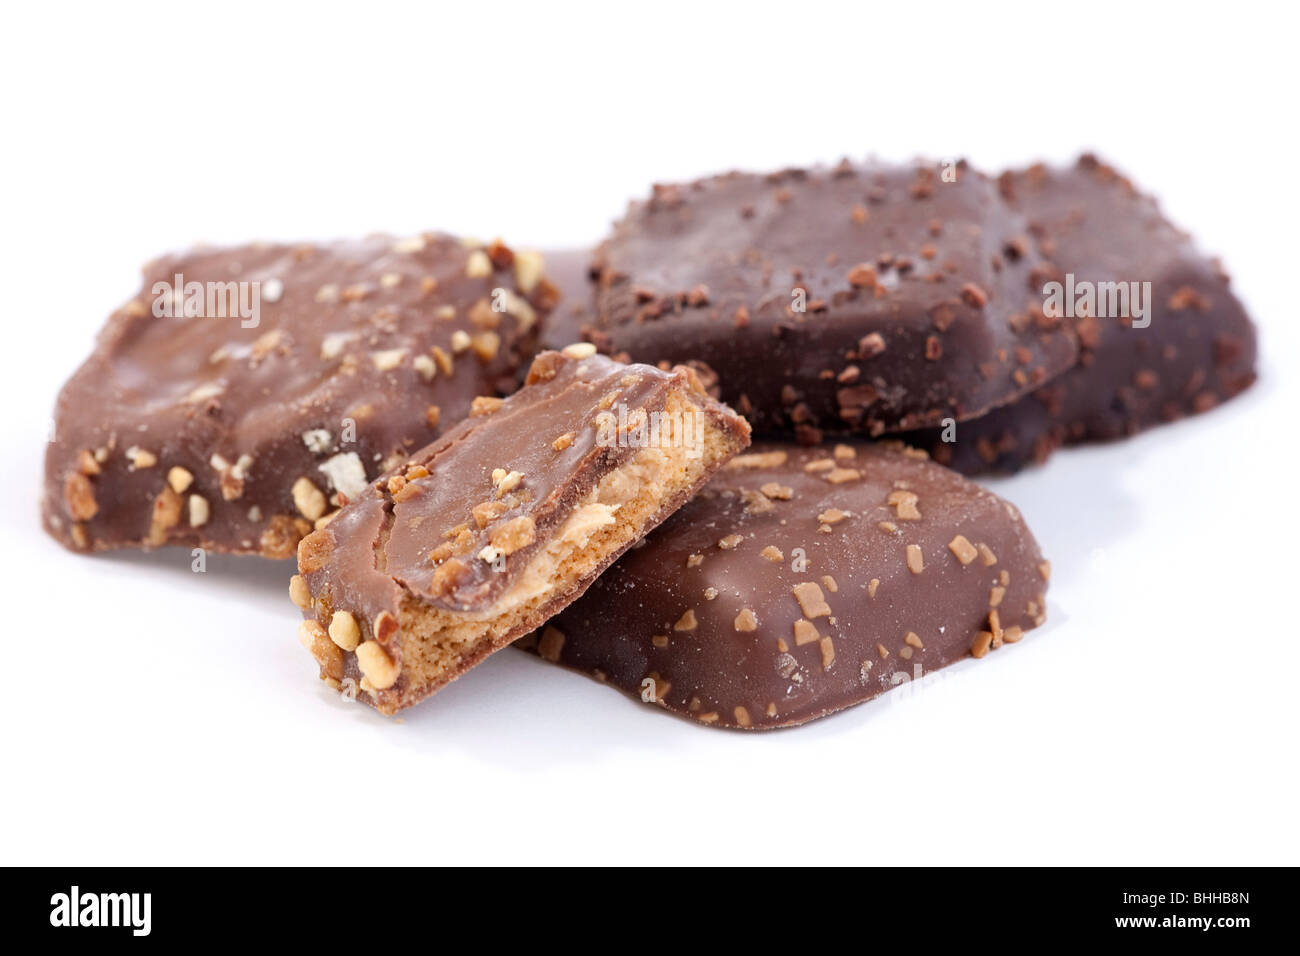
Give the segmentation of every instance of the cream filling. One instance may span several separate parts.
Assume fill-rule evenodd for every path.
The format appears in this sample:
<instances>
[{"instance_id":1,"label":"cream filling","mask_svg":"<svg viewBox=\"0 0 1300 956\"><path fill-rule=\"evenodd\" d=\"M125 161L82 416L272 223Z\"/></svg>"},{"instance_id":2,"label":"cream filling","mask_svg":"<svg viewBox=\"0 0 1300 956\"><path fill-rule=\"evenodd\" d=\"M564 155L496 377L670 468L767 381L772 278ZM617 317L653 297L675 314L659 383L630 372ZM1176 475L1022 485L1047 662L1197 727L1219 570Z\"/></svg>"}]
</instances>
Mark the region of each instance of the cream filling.
<instances>
[{"instance_id":1,"label":"cream filling","mask_svg":"<svg viewBox=\"0 0 1300 956\"><path fill-rule=\"evenodd\" d=\"M555 585L555 572L570 555L584 548L595 533L615 522L615 515L622 505L648 490L659 496L662 490L660 479L669 464L669 457L659 447L640 450L629 463L605 476L568 517L544 548L533 556L516 581L497 599L491 611L464 615L467 619L480 620L495 618L537 598Z\"/></svg>"}]
</instances>

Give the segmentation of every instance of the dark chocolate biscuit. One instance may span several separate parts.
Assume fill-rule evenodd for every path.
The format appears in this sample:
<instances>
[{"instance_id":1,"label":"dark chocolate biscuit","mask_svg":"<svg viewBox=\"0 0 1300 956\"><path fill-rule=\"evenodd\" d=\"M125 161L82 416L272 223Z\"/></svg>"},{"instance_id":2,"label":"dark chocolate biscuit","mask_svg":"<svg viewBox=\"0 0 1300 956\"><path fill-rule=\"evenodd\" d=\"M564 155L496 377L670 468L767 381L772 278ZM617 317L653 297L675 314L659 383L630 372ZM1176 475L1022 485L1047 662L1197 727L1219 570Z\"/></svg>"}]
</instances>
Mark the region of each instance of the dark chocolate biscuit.
<instances>
[{"instance_id":1,"label":"dark chocolate biscuit","mask_svg":"<svg viewBox=\"0 0 1300 956\"><path fill-rule=\"evenodd\" d=\"M683 508L614 565L576 602L520 645L673 712L713 726L766 729L799 724L876 697L897 684L1019 639L1044 619L1048 566L1015 507L897 441L815 448L767 443L735 458Z\"/></svg>"},{"instance_id":2,"label":"dark chocolate biscuit","mask_svg":"<svg viewBox=\"0 0 1300 956\"><path fill-rule=\"evenodd\" d=\"M305 612L299 636L319 663L321 678L388 714L417 702L566 606L617 556L676 509L727 460L749 443L745 420L707 396L694 374L684 367L667 373L644 365L622 365L583 342L536 358L523 389L505 400L480 401L471 417L372 486L329 524L302 540L290 596Z\"/></svg>"},{"instance_id":3,"label":"dark chocolate biscuit","mask_svg":"<svg viewBox=\"0 0 1300 956\"><path fill-rule=\"evenodd\" d=\"M936 459L967 473L1015 470L1030 462L1040 462L1062 444L1114 439L1211 408L1244 390L1255 380L1256 332L1219 264L1199 253L1190 237L1169 223L1153 200L1107 164L1085 155L1071 168L1052 170L1039 165L1000 177L1002 192L1029 220L1041 249L1056 267L1045 301L1073 314L1082 347L1078 365L1026 397L948 431L930 430L907 436L907 440L930 449Z\"/></svg>"},{"instance_id":4,"label":"dark chocolate biscuit","mask_svg":"<svg viewBox=\"0 0 1300 956\"><path fill-rule=\"evenodd\" d=\"M147 265L141 292L112 315L91 357L63 388L57 404L54 441L47 451L43 517L47 530L70 549L89 550L174 544L289 558L301 537L386 470L468 414L473 398L511 388L535 341L537 315L555 297L535 254L516 254L499 242L486 246L430 233L409 239L376 237L350 242L201 249Z\"/></svg>"},{"instance_id":5,"label":"dark chocolate biscuit","mask_svg":"<svg viewBox=\"0 0 1300 956\"><path fill-rule=\"evenodd\" d=\"M598 327L589 338L604 349L647 362L700 360L718 372L723 398L748 417L758 433L788 435L815 442L823 432L878 434L975 416L1035 388L1073 364L1078 348L1068 324L1043 316L1037 291L1039 257L1023 220L1002 201L993 182L961 163L943 167L845 164L764 175L732 173L681 185L657 186L647 201L635 203L595 254L601 283L597 295Z\"/></svg>"}]
</instances>

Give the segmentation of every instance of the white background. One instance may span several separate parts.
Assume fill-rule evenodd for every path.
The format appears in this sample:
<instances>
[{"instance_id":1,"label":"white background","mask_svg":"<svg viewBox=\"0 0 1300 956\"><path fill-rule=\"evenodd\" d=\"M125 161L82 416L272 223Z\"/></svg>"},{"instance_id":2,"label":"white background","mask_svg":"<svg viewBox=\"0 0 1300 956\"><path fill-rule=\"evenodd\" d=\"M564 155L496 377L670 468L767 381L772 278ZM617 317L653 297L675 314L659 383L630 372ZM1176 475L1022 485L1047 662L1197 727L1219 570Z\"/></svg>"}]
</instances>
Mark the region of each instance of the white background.
<instances>
[{"instance_id":1,"label":"white background","mask_svg":"<svg viewBox=\"0 0 1300 956\"><path fill-rule=\"evenodd\" d=\"M2 337L4 690L0 694L0 863L505 862L1300 863L1295 810L1298 634L1295 447L1297 312L1294 25L1268 21L1283 5L1077 5L790 3L781 5L493 3L407 9L369 3L276 10L266 3L59 10L48 4L5 4L0 75ZM1089 146L1127 170L1225 262L1261 327L1261 383L1217 412L1113 446L1075 451L994 487L1021 507L1054 566L1049 623L1017 646L949 670L937 685L788 732L748 736L697 728L517 652L506 651L395 723L332 695L294 637L298 614L285 595L290 566L216 557L196 576L184 551L89 558L66 553L39 531L37 502L49 413L59 386L88 352L103 317L133 292L142 261L200 240L325 238L435 228L548 246L588 243L656 179L856 157L966 156L987 170L1040 158L1065 161Z\"/></svg>"}]
</instances>

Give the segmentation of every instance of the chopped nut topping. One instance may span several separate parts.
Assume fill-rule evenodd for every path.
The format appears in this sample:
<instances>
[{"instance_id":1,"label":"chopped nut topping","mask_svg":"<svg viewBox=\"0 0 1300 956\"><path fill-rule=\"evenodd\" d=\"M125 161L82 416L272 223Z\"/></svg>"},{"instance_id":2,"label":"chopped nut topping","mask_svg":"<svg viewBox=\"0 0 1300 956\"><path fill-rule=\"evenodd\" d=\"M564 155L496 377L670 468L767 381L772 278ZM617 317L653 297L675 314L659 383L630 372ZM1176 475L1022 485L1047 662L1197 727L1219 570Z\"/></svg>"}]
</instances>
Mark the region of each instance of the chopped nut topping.
<instances>
[{"instance_id":1,"label":"chopped nut topping","mask_svg":"<svg viewBox=\"0 0 1300 956\"><path fill-rule=\"evenodd\" d=\"M906 562L909 569L913 574L920 574L924 569L924 564L922 550L918 545L912 544L906 545Z\"/></svg>"},{"instance_id":2,"label":"chopped nut topping","mask_svg":"<svg viewBox=\"0 0 1300 956\"><path fill-rule=\"evenodd\" d=\"M301 609L306 610L311 606L312 598L309 587L304 577L300 574L296 574L291 577L289 588L290 597L294 604Z\"/></svg>"},{"instance_id":3,"label":"chopped nut topping","mask_svg":"<svg viewBox=\"0 0 1300 956\"><path fill-rule=\"evenodd\" d=\"M127 448L125 454L131 463L130 467L132 470L150 468L157 464L157 456L152 452L137 446L132 446Z\"/></svg>"},{"instance_id":4,"label":"chopped nut topping","mask_svg":"<svg viewBox=\"0 0 1300 956\"><path fill-rule=\"evenodd\" d=\"M693 609L687 609L674 625L673 629L677 631L692 631L696 629L698 623Z\"/></svg>"},{"instance_id":5,"label":"chopped nut topping","mask_svg":"<svg viewBox=\"0 0 1300 956\"><path fill-rule=\"evenodd\" d=\"M193 474L184 468L179 466L174 466L168 471L167 478L168 483L173 490L179 494L184 492L189 488L193 481Z\"/></svg>"},{"instance_id":6,"label":"chopped nut topping","mask_svg":"<svg viewBox=\"0 0 1300 956\"><path fill-rule=\"evenodd\" d=\"M484 278L490 276L494 270L491 260L483 250L474 250L468 257L466 265L466 275L471 278Z\"/></svg>"},{"instance_id":7,"label":"chopped nut topping","mask_svg":"<svg viewBox=\"0 0 1300 956\"><path fill-rule=\"evenodd\" d=\"M828 616L832 613L820 587L815 582L803 582L794 586L793 593L805 616L811 620L819 616Z\"/></svg>"},{"instance_id":8,"label":"chopped nut topping","mask_svg":"<svg viewBox=\"0 0 1300 956\"><path fill-rule=\"evenodd\" d=\"M552 444L553 449L557 451L563 451L571 446L576 437L576 432L567 432L554 440Z\"/></svg>"},{"instance_id":9,"label":"chopped nut topping","mask_svg":"<svg viewBox=\"0 0 1300 956\"><path fill-rule=\"evenodd\" d=\"M102 470L100 464L93 453L87 449L83 449L78 453L77 460L77 470L82 474L88 476L95 476L100 474Z\"/></svg>"},{"instance_id":10,"label":"chopped nut topping","mask_svg":"<svg viewBox=\"0 0 1300 956\"><path fill-rule=\"evenodd\" d=\"M154 500L150 531L148 540L151 545L162 544L166 539L167 530L176 526L180 521L183 504L183 499L169 487L164 487Z\"/></svg>"},{"instance_id":11,"label":"chopped nut topping","mask_svg":"<svg viewBox=\"0 0 1300 956\"><path fill-rule=\"evenodd\" d=\"M472 516L478 528L483 528L509 510L509 505L501 500L483 502L475 506L471 511Z\"/></svg>"},{"instance_id":12,"label":"chopped nut topping","mask_svg":"<svg viewBox=\"0 0 1300 956\"><path fill-rule=\"evenodd\" d=\"M651 639L652 645L657 648L662 648L667 647L669 643L669 639L668 635L654 635Z\"/></svg>"},{"instance_id":13,"label":"chopped nut topping","mask_svg":"<svg viewBox=\"0 0 1300 956\"><path fill-rule=\"evenodd\" d=\"M692 554L688 556L686 564L687 568L692 568L699 567L703 562L703 554Z\"/></svg>"},{"instance_id":14,"label":"chopped nut topping","mask_svg":"<svg viewBox=\"0 0 1300 956\"><path fill-rule=\"evenodd\" d=\"M354 616L349 612L340 610L333 613L328 630L329 636L335 644L345 651L355 651L362 640L359 626Z\"/></svg>"},{"instance_id":15,"label":"chopped nut topping","mask_svg":"<svg viewBox=\"0 0 1300 956\"><path fill-rule=\"evenodd\" d=\"M518 487L521 483L524 476L521 472L515 471L509 471L501 476L499 480L495 477L496 473L494 471L494 480L498 497L503 496Z\"/></svg>"},{"instance_id":16,"label":"chopped nut topping","mask_svg":"<svg viewBox=\"0 0 1300 956\"><path fill-rule=\"evenodd\" d=\"M189 523L192 527L201 527L209 521L211 513L209 502L203 497L197 494L190 494L188 501Z\"/></svg>"},{"instance_id":17,"label":"chopped nut topping","mask_svg":"<svg viewBox=\"0 0 1300 956\"><path fill-rule=\"evenodd\" d=\"M458 329L451 336L450 343L454 354L458 354L467 350L471 344L471 339L468 333L464 330Z\"/></svg>"},{"instance_id":18,"label":"chopped nut topping","mask_svg":"<svg viewBox=\"0 0 1300 956\"><path fill-rule=\"evenodd\" d=\"M827 473L825 477L828 482L832 484L840 484L860 478L860 472L856 469L835 467L831 471Z\"/></svg>"},{"instance_id":19,"label":"chopped nut topping","mask_svg":"<svg viewBox=\"0 0 1300 956\"><path fill-rule=\"evenodd\" d=\"M863 263L851 268L847 274L848 283L853 286L859 288L872 288L878 283L877 274L874 266L868 263Z\"/></svg>"},{"instance_id":20,"label":"chopped nut topping","mask_svg":"<svg viewBox=\"0 0 1300 956\"><path fill-rule=\"evenodd\" d=\"M734 620L734 627L737 632L751 632L756 630L758 623L757 618L753 610L749 608L743 608Z\"/></svg>"},{"instance_id":21,"label":"chopped nut topping","mask_svg":"<svg viewBox=\"0 0 1300 956\"><path fill-rule=\"evenodd\" d=\"M587 342L579 342L568 345L560 351L565 357L576 360L580 360L588 358L596 354L597 349L594 344Z\"/></svg>"},{"instance_id":22,"label":"chopped nut topping","mask_svg":"<svg viewBox=\"0 0 1300 956\"><path fill-rule=\"evenodd\" d=\"M516 283L519 289L526 295L530 294L544 274L544 259L540 253L533 251L521 251L515 253L514 263Z\"/></svg>"},{"instance_id":23,"label":"chopped nut topping","mask_svg":"<svg viewBox=\"0 0 1300 956\"><path fill-rule=\"evenodd\" d=\"M472 400L470 414L471 417L479 417L491 414L498 410L504 403L504 399L488 396L477 396Z\"/></svg>"},{"instance_id":24,"label":"chopped nut topping","mask_svg":"<svg viewBox=\"0 0 1300 956\"><path fill-rule=\"evenodd\" d=\"M999 612L995 609L990 609L988 616L989 630L991 633L995 644L1000 645L1002 640L1003 632L1000 623Z\"/></svg>"},{"instance_id":25,"label":"chopped nut topping","mask_svg":"<svg viewBox=\"0 0 1300 956\"><path fill-rule=\"evenodd\" d=\"M1005 595L1006 589L1000 586L995 586L991 588L989 600L989 607L994 608L999 607Z\"/></svg>"},{"instance_id":26,"label":"chopped nut topping","mask_svg":"<svg viewBox=\"0 0 1300 956\"><path fill-rule=\"evenodd\" d=\"M779 549L771 545L767 545L760 553L761 556L770 561L776 563L783 561L783 554Z\"/></svg>"},{"instance_id":27,"label":"chopped nut topping","mask_svg":"<svg viewBox=\"0 0 1300 956\"><path fill-rule=\"evenodd\" d=\"M822 523L830 525L836 524L850 516L848 513L836 508L832 508L824 511L817 516L817 520Z\"/></svg>"},{"instance_id":28,"label":"chopped nut topping","mask_svg":"<svg viewBox=\"0 0 1300 956\"><path fill-rule=\"evenodd\" d=\"M431 405L426 408L425 416L426 422L430 428L436 429L440 420L440 406L435 405Z\"/></svg>"},{"instance_id":29,"label":"chopped nut topping","mask_svg":"<svg viewBox=\"0 0 1300 956\"><path fill-rule=\"evenodd\" d=\"M830 670L835 658L835 654L833 642L830 637L825 637L820 640L820 648L822 659L823 671Z\"/></svg>"},{"instance_id":30,"label":"chopped nut topping","mask_svg":"<svg viewBox=\"0 0 1300 956\"><path fill-rule=\"evenodd\" d=\"M1021 627L1013 625L1004 629L1003 634L1003 640L1007 643L1015 643L1022 639L1023 632Z\"/></svg>"},{"instance_id":31,"label":"chopped nut topping","mask_svg":"<svg viewBox=\"0 0 1300 956\"><path fill-rule=\"evenodd\" d=\"M824 458L808 462L804 467L804 472L811 473L829 472L836 468L836 464L833 458Z\"/></svg>"},{"instance_id":32,"label":"chopped nut topping","mask_svg":"<svg viewBox=\"0 0 1300 956\"><path fill-rule=\"evenodd\" d=\"M766 469L781 466L788 460L788 452L778 450L776 451L746 454L735 456L725 466L730 470Z\"/></svg>"},{"instance_id":33,"label":"chopped nut topping","mask_svg":"<svg viewBox=\"0 0 1300 956\"><path fill-rule=\"evenodd\" d=\"M971 652L974 657L981 658L986 654L992 645L993 639L993 635L988 631L980 631L975 638L972 644Z\"/></svg>"},{"instance_id":34,"label":"chopped nut topping","mask_svg":"<svg viewBox=\"0 0 1300 956\"><path fill-rule=\"evenodd\" d=\"M981 542L977 547L977 549L985 566L991 566L997 563L997 558L994 552L989 548L987 544Z\"/></svg>"},{"instance_id":35,"label":"chopped nut topping","mask_svg":"<svg viewBox=\"0 0 1300 956\"><path fill-rule=\"evenodd\" d=\"M887 648L886 649L882 643L877 643L877 649L878 653L882 660L889 658L889 652Z\"/></svg>"},{"instance_id":36,"label":"chopped nut topping","mask_svg":"<svg viewBox=\"0 0 1300 956\"><path fill-rule=\"evenodd\" d=\"M324 566L333 550L333 540L331 534L327 531L316 531L302 538L297 544L297 554L299 569L304 574L314 572Z\"/></svg>"},{"instance_id":37,"label":"chopped nut topping","mask_svg":"<svg viewBox=\"0 0 1300 956\"><path fill-rule=\"evenodd\" d=\"M919 520L923 517L917 506L918 496L913 492L902 490L896 490L891 492L887 498L887 504L895 507L898 520Z\"/></svg>"},{"instance_id":38,"label":"chopped nut topping","mask_svg":"<svg viewBox=\"0 0 1300 956\"><path fill-rule=\"evenodd\" d=\"M856 457L856 451L852 446L844 444L837 444L833 450L833 457L837 460L848 460Z\"/></svg>"},{"instance_id":39,"label":"chopped nut topping","mask_svg":"<svg viewBox=\"0 0 1300 956\"><path fill-rule=\"evenodd\" d=\"M454 368L454 361L452 355L439 346L432 346L430 351L440 371L446 375L452 375Z\"/></svg>"},{"instance_id":40,"label":"chopped nut topping","mask_svg":"<svg viewBox=\"0 0 1300 956\"><path fill-rule=\"evenodd\" d=\"M718 547L723 550L734 550L744 539L743 535L739 534L731 534L719 540Z\"/></svg>"},{"instance_id":41,"label":"chopped nut topping","mask_svg":"<svg viewBox=\"0 0 1300 956\"><path fill-rule=\"evenodd\" d=\"M872 578L867 587L868 596L873 599L879 587L880 583L879 579L875 578Z\"/></svg>"},{"instance_id":42,"label":"chopped nut topping","mask_svg":"<svg viewBox=\"0 0 1300 956\"><path fill-rule=\"evenodd\" d=\"M371 353L371 358L375 368L380 371L388 371L398 367L404 359L408 350L404 348L395 348Z\"/></svg>"},{"instance_id":43,"label":"chopped nut topping","mask_svg":"<svg viewBox=\"0 0 1300 956\"><path fill-rule=\"evenodd\" d=\"M483 362L488 362L495 358L500 351L501 337L494 331L484 331L475 334L471 339L471 347L477 357Z\"/></svg>"},{"instance_id":44,"label":"chopped nut topping","mask_svg":"<svg viewBox=\"0 0 1300 956\"><path fill-rule=\"evenodd\" d=\"M742 706L736 706L733 710L733 712L737 725L741 727L747 727L751 726L751 718L746 708Z\"/></svg>"},{"instance_id":45,"label":"chopped nut topping","mask_svg":"<svg viewBox=\"0 0 1300 956\"><path fill-rule=\"evenodd\" d=\"M1050 581L1051 567L1050 561L1045 560L1038 565L1038 568L1040 575L1044 581Z\"/></svg>"},{"instance_id":46,"label":"chopped nut topping","mask_svg":"<svg viewBox=\"0 0 1300 956\"><path fill-rule=\"evenodd\" d=\"M961 295L963 300L969 305L976 308L981 308L988 303L988 296L984 289L974 283L967 282L961 288Z\"/></svg>"},{"instance_id":47,"label":"chopped nut topping","mask_svg":"<svg viewBox=\"0 0 1300 956\"><path fill-rule=\"evenodd\" d=\"M813 623L808 620L801 618L796 621L793 626L793 633L796 646L801 646L805 644L820 640L821 636Z\"/></svg>"},{"instance_id":48,"label":"chopped nut topping","mask_svg":"<svg viewBox=\"0 0 1300 956\"><path fill-rule=\"evenodd\" d=\"M98 510L92 483L85 475L79 472L74 472L69 474L65 480L64 491L65 502L70 516L76 521L87 521L94 517Z\"/></svg>"},{"instance_id":49,"label":"chopped nut topping","mask_svg":"<svg viewBox=\"0 0 1300 956\"><path fill-rule=\"evenodd\" d=\"M774 482L768 482L761 486L760 490L768 499L783 500L790 500L793 495L793 488Z\"/></svg>"},{"instance_id":50,"label":"chopped nut topping","mask_svg":"<svg viewBox=\"0 0 1300 956\"><path fill-rule=\"evenodd\" d=\"M436 376L437 368L435 363L431 357L427 354L422 353L415 356L412 363L415 370L424 381L430 381Z\"/></svg>"},{"instance_id":51,"label":"chopped nut topping","mask_svg":"<svg viewBox=\"0 0 1300 956\"><path fill-rule=\"evenodd\" d=\"M380 644L376 641L364 641L355 650L359 670L374 689L382 690L392 687L399 675L399 667Z\"/></svg>"},{"instance_id":52,"label":"chopped nut topping","mask_svg":"<svg viewBox=\"0 0 1300 956\"><path fill-rule=\"evenodd\" d=\"M958 534L948 544L949 549L962 565L968 565L978 556L978 550L962 535Z\"/></svg>"},{"instance_id":53,"label":"chopped nut topping","mask_svg":"<svg viewBox=\"0 0 1300 956\"><path fill-rule=\"evenodd\" d=\"M914 632L908 631L904 639L905 644L918 649L924 649L923 644L919 636Z\"/></svg>"},{"instance_id":54,"label":"chopped nut topping","mask_svg":"<svg viewBox=\"0 0 1300 956\"><path fill-rule=\"evenodd\" d=\"M824 575L821 580L823 585L830 593L838 593L838 585L835 579L830 575Z\"/></svg>"},{"instance_id":55,"label":"chopped nut topping","mask_svg":"<svg viewBox=\"0 0 1300 956\"><path fill-rule=\"evenodd\" d=\"M340 681L344 675L342 651L330 641L324 628L318 621L306 620L299 625L298 634L300 642L311 654L321 668L322 675Z\"/></svg>"},{"instance_id":56,"label":"chopped nut topping","mask_svg":"<svg viewBox=\"0 0 1300 956\"><path fill-rule=\"evenodd\" d=\"M422 251L426 246L426 240L421 236L400 239L394 242L392 246L393 251L400 254L410 254Z\"/></svg>"},{"instance_id":57,"label":"chopped nut topping","mask_svg":"<svg viewBox=\"0 0 1300 956\"><path fill-rule=\"evenodd\" d=\"M297 479L291 489L292 496L295 506L302 515L310 521L314 521L323 515L327 509L328 503L326 497L312 481L304 476Z\"/></svg>"}]
</instances>

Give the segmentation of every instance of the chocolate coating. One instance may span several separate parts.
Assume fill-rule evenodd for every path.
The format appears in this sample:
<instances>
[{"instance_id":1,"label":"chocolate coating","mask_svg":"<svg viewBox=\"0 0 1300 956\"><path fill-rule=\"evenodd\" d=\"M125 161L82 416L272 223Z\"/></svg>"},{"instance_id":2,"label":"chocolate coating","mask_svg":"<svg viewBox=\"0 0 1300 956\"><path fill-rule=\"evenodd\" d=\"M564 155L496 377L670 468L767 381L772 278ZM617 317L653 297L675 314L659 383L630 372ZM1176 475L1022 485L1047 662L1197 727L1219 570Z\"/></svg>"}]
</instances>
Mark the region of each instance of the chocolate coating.
<instances>
[{"instance_id":1,"label":"chocolate coating","mask_svg":"<svg viewBox=\"0 0 1300 956\"><path fill-rule=\"evenodd\" d=\"M1060 445L1117 438L1209 409L1243 391L1255 380L1256 337L1254 327L1218 263L1199 253L1190 237L1167 221L1157 204L1112 167L1088 155L1071 167L1057 170L1039 166L1002 175L999 183L1007 200L1026 215L1044 253L1052 260L1058 282L1068 273L1078 282L1151 282L1150 326L1137 329L1128 314L1076 318L1081 346L1079 365L1026 397L955 428L955 441L945 444L941 430L922 431L906 439L930 450L936 459L966 473L1015 470L1031 462L1042 462Z\"/></svg>"},{"instance_id":2,"label":"chocolate coating","mask_svg":"<svg viewBox=\"0 0 1300 956\"><path fill-rule=\"evenodd\" d=\"M533 363L524 388L499 403L490 403L405 462L397 471L376 481L332 521L300 542L299 568L311 598L303 616L327 626L336 610L345 610L358 621L363 637L379 642L404 671L396 683L375 693L369 701L387 713L415 702L566 606L635 539L667 517L726 459L749 443L749 430L744 420L706 395L692 371L663 371L642 365L626 365L600 355L580 357L545 351ZM620 408L662 413L674 397L688 403L722 457L711 461L707 446L700 446L696 475L663 500L628 539L601 554L581 580L565 580L562 568L542 584L540 603L523 623L491 633L487 642L459 648L457 661L431 681L408 681L412 628L432 612L444 612L439 627L515 611L531 562L565 531L566 524L602 479L634 459L640 450L634 445L610 444L600 418ZM320 660L323 677L360 677L357 658ZM616 492L624 503L648 491L630 478ZM397 624L388 632L378 622L386 616Z\"/></svg>"},{"instance_id":3,"label":"chocolate coating","mask_svg":"<svg viewBox=\"0 0 1300 956\"><path fill-rule=\"evenodd\" d=\"M1015 640L1044 619L1048 568L1015 506L897 442L814 448L765 442L733 460L690 502L598 579L586 594L521 646L671 711L713 726L764 729L800 724L875 697L900 682Z\"/></svg>"},{"instance_id":4,"label":"chocolate coating","mask_svg":"<svg viewBox=\"0 0 1300 956\"><path fill-rule=\"evenodd\" d=\"M68 547L85 550L176 544L286 558L322 515L467 414L474 397L513 387L519 364L532 353L537 315L551 289L529 261L499 243L476 249L448 236L429 234L404 241L381 236L350 242L202 249L161 259L146 266L141 291L110 317L93 354L63 388L56 408L56 438L47 451L43 517L47 530ZM243 283L245 311L225 317L169 317L197 300L167 294L179 274L184 284Z\"/></svg>"},{"instance_id":5,"label":"chocolate coating","mask_svg":"<svg viewBox=\"0 0 1300 956\"><path fill-rule=\"evenodd\" d=\"M1073 364L1078 347L1068 326L1043 316L1036 293L1038 257L1024 221L1001 200L993 182L961 163L951 168L955 182L930 166L853 165L846 162L832 168L789 170L769 175L731 173L683 185L657 186L648 201L634 203L599 250L598 327L590 338L604 349L647 362L700 360L719 375L722 397L748 417L759 434L792 435L814 443L822 433L881 433L936 423L945 417L970 418L1035 388Z\"/></svg>"}]
</instances>

